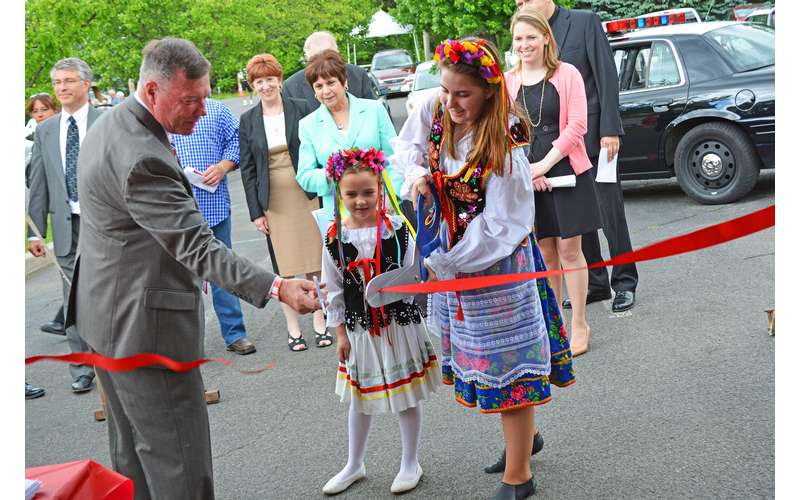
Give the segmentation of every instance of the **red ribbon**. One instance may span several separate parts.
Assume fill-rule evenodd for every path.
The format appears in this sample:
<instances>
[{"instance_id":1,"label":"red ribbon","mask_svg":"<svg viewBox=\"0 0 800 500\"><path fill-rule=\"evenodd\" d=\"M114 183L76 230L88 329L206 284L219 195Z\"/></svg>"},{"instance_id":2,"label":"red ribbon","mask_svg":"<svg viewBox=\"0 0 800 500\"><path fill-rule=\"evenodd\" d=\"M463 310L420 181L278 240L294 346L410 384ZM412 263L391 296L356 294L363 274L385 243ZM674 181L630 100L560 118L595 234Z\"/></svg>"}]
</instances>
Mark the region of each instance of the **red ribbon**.
<instances>
[{"instance_id":1,"label":"red ribbon","mask_svg":"<svg viewBox=\"0 0 800 500\"><path fill-rule=\"evenodd\" d=\"M771 205L765 208L744 216L652 244L605 261L595 263L586 267L567 269L463 278L406 285L397 285L384 288L380 291L412 294L443 292L459 292L541 278L560 275L585 269L624 264L664 258L680 254L699 250L720 244L752 234L774 226L775 222L775 206Z\"/></svg>"},{"instance_id":2,"label":"red ribbon","mask_svg":"<svg viewBox=\"0 0 800 500\"><path fill-rule=\"evenodd\" d=\"M664 258L703 249L730 241L773 227L775 223L775 206L771 205L765 208L744 216L655 243L601 262L582 268L476 277L422 283L414 285L399 285L385 288L381 291L407 293L429 293L450 291L457 292L564 274L584 269L624 264ZM46 360L92 365L110 371L129 371L151 365L161 365L173 371L180 372L188 371L210 362L220 363L235 369L243 374L258 374L274 367L272 362L261 368L247 370L236 367L232 361L222 358L206 358L185 362L179 362L165 356L156 354L140 354L123 358L113 358L94 353L74 353L63 355L36 355L25 358L26 365Z\"/></svg>"},{"instance_id":3,"label":"red ribbon","mask_svg":"<svg viewBox=\"0 0 800 500\"><path fill-rule=\"evenodd\" d=\"M179 362L163 355L146 353L120 358L107 357L96 353L82 352L62 355L38 355L26 357L25 361L26 365L46 360L70 363L92 365L108 371L119 372L129 371L152 365L161 365L175 372L185 372L211 362L220 363L236 370L243 374L258 374L274 367L272 362L260 368L254 369L243 369L236 367L232 361L222 358L206 358L185 362Z\"/></svg>"}]
</instances>

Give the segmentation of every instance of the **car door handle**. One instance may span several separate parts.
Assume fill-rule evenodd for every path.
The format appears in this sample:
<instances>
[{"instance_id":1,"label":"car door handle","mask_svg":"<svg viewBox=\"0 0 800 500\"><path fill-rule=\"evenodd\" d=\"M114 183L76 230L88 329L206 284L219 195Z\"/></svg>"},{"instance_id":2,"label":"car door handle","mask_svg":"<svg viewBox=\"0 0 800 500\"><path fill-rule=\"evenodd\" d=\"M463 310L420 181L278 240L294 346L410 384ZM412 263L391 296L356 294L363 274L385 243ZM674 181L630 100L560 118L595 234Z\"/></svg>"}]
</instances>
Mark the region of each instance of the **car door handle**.
<instances>
[{"instance_id":1,"label":"car door handle","mask_svg":"<svg viewBox=\"0 0 800 500\"><path fill-rule=\"evenodd\" d=\"M653 103L651 105L654 112L665 112L669 110L669 106L670 106L676 102L677 101L673 99L668 101Z\"/></svg>"}]
</instances>

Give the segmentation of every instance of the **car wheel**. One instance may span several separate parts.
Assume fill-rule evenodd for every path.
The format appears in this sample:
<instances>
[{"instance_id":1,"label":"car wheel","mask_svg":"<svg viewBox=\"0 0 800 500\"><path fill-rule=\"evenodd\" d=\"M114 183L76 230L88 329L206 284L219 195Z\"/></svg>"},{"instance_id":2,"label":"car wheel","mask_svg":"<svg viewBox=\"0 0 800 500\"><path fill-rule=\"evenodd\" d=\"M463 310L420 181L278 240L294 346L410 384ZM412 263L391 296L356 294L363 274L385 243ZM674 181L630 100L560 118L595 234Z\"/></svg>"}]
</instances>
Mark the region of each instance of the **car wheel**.
<instances>
[{"instance_id":1,"label":"car wheel","mask_svg":"<svg viewBox=\"0 0 800 500\"><path fill-rule=\"evenodd\" d=\"M754 188L758 178L760 163L756 152L747 135L734 124L725 122L712 122L699 125L688 131L681 139L675 151L675 171L680 186L689 197L703 204L720 204L733 202L743 197Z\"/></svg>"}]
</instances>

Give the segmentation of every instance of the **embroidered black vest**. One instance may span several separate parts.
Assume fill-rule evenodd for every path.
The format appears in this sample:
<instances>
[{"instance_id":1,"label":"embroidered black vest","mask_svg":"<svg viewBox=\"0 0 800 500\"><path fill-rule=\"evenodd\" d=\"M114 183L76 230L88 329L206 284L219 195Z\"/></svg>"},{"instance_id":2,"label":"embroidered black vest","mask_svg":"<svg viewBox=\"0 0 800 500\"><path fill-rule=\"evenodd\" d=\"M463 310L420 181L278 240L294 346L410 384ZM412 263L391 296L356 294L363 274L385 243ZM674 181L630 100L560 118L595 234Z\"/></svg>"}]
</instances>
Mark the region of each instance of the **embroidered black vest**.
<instances>
[{"instance_id":1,"label":"embroidered black vest","mask_svg":"<svg viewBox=\"0 0 800 500\"><path fill-rule=\"evenodd\" d=\"M442 120L443 110L441 104L437 102L434 109L429 139L428 154L429 167L440 194L442 204L443 220L448 226L450 238L450 249L461 239L470 222L485 210L485 184L489 176L484 165L471 166L468 162L455 174L447 175L446 170L440 167L440 151L443 133ZM524 128L518 124L511 127L511 136L518 145L527 144L529 140L524 132Z\"/></svg>"},{"instance_id":2,"label":"embroidered black vest","mask_svg":"<svg viewBox=\"0 0 800 500\"><path fill-rule=\"evenodd\" d=\"M422 318L418 307L414 304L408 304L402 301L391 303L383 307L384 314L373 314L373 309L367 305L364 298L365 284L358 267L351 265L358 260L358 250L352 243L342 243L343 262L340 262L338 246L335 239L327 238L325 245L335 263L343 268L343 296L345 304L345 323L347 330L354 331L357 322L364 330L369 331L373 325L373 318L378 318L378 326L382 328L394 321L399 325L407 325L413 322L417 324L421 323ZM399 242L399 256L397 243L395 237L381 238L381 273L397 269L401 266L408 246L409 233L407 227L403 226L395 230L396 237ZM371 268L370 274L374 275L374 260L368 264Z\"/></svg>"}]
</instances>

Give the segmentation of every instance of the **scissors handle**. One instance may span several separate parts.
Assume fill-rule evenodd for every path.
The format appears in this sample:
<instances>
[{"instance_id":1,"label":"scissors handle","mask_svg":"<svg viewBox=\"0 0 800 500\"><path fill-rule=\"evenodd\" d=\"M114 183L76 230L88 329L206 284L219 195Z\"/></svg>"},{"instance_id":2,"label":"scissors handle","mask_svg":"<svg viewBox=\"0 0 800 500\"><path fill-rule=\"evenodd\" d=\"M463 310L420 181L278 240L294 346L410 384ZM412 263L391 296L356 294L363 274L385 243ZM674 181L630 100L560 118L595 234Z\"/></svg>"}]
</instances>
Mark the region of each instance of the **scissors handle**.
<instances>
[{"instance_id":1,"label":"scissors handle","mask_svg":"<svg viewBox=\"0 0 800 500\"><path fill-rule=\"evenodd\" d=\"M424 265L424 259L440 246L441 242L438 236L440 223L440 202L437 190L434 184L430 182L429 186L432 192L432 202L433 213L430 215L429 210L424 208L424 196L420 193L417 201L417 233L416 246L420 253L419 262L420 276L423 282L428 280L428 272Z\"/></svg>"}]
</instances>

